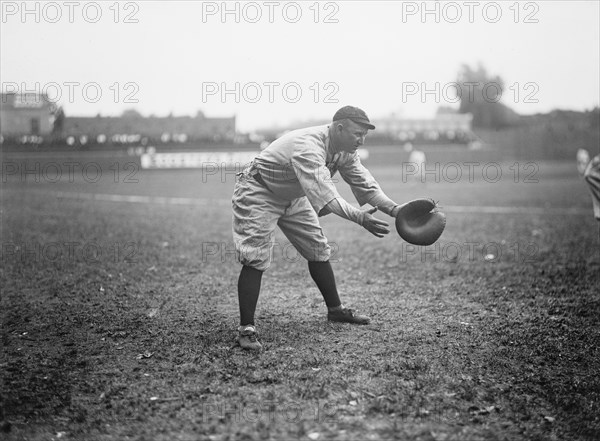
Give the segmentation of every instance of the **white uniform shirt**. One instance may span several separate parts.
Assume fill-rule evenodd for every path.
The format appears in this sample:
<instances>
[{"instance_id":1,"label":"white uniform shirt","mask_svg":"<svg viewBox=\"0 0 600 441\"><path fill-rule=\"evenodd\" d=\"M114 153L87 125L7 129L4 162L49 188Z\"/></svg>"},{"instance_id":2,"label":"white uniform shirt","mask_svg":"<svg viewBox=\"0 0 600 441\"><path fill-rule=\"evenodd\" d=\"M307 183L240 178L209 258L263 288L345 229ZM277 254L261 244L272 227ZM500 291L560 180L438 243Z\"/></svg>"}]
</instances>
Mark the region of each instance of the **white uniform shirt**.
<instances>
[{"instance_id":1,"label":"white uniform shirt","mask_svg":"<svg viewBox=\"0 0 600 441\"><path fill-rule=\"evenodd\" d=\"M376 196L387 198L369 171L361 164L358 153L334 152L329 139L329 124L291 131L274 141L255 158L254 165L269 188L275 196L290 201L305 195L316 212L320 214L323 208L335 198L341 198L331 178L338 170L343 179L349 184L354 195L361 206L367 203ZM382 211L389 214L394 207L393 201L379 206Z\"/></svg>"}]
</instances>

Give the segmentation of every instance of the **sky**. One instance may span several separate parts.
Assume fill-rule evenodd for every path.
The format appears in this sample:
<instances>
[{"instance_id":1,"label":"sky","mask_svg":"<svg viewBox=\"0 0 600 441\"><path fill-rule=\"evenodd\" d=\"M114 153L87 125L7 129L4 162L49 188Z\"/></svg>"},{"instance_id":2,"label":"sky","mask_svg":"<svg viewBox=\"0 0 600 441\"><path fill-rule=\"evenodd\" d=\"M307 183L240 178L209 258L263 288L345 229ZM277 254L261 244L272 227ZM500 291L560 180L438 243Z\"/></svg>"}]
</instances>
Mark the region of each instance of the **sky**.
<instances>
[{"instance_id":1,"label":"sky","mask_svg":"<svg viewBox=\"0 0 600 441\"><path fill-rule=\"evenodd\" d=\"M3 1L0 34L0 79L3 91L43 91L64 108L67 116L117 115L131 107L146 115L195 115L199 110L209 117L236 116L238 129L244 131L330 118L340 106L350 104L363 108L372 119L388 117L431 118L440 105L458 107L453 83L462 64L485 67L490 74L500 76L506 85L500 101L523 115L558 109L587 110L600 104L600 2L592 1L489 2L485 1L445 2L362 1L168 2L39 2Z\"/></svg>"}]
</instances>

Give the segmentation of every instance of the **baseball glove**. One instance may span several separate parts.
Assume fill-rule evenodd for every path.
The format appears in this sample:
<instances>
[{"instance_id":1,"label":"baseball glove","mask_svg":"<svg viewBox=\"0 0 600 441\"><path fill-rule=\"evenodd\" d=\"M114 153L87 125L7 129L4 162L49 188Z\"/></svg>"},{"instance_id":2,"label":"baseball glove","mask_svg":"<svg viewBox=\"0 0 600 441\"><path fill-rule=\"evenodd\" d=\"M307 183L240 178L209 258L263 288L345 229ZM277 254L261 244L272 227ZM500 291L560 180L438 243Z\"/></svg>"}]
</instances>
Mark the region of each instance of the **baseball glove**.
<instances>
[{"instance_id":1,"label":"baseball glove","mask_svg":"<svg viewBox=\"0 0 600 441\"><path fill-rule=\"evenodd\" d=\"M410 201L402 205L397 213L395 223L396 229L401 238L407 242L415 245L424 246L430 245L437 241L444 230L446 223L446 215L437 209L437 204L431 199L422 198Z\"/></svg>"}]
</instances>

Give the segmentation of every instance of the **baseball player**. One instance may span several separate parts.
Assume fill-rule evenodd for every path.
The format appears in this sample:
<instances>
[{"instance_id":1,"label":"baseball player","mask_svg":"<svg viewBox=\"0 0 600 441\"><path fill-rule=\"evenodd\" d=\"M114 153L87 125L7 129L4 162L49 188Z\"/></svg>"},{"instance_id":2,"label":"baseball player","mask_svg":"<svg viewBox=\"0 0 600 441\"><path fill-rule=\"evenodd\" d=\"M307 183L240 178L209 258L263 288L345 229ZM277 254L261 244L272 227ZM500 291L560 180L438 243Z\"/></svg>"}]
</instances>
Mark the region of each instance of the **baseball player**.
<instances>
[{"instance_id":1,"label":"baseball player","mask_svg":"<svg viewBox=\"0 0 600 441\"><path fill-rule=\"evenodd\" d=\"M309 272L321 293L328 309L327 320L357 324L368 324L370 319L344 306L340 300L330 261L330 249L317 217L332 213L359 224L379 238L389 233L389 224L372 216L377 210L394 217L401 206L386 196L372 175L361 163L357 151L363 144L368 131L375 128L364 111L356 107L346 106L336 112L330 124L291 131L276 140L260 153L237 177L232 200L233 210L233 234L237 257L242 266L238 282L238 295L240 314L237 342L243 349L260 350L263 345L258 341L254 318L263 273L270 265L274 229L278 226L303 258L308 261ZM348 183L360 205L371 204L372 209L357 209L341 197L331 179L336 172Z\"/></svg>"},{"instance_id":2,"label":"baseball player","mask_svg":"<svg viewBox=\"0 0 600 441\"><path fill-rule=\"evenodd\" d=\"M600 155L596 155L595 157L590 159L589 152L584 149L579 149L577 152L577 166L580 174L588 184L592 198L594 217L600 222Z\"/></svg>"}]
</instances>

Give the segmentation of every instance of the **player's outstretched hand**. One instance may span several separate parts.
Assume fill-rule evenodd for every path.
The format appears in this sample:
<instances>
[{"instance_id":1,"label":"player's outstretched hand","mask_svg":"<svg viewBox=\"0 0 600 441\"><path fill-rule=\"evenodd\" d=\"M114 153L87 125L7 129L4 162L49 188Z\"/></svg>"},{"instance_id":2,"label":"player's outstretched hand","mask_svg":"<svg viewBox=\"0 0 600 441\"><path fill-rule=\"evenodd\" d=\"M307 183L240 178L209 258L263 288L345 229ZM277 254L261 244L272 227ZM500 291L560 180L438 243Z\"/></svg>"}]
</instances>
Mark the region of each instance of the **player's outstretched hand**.
<instances>
[{"instance_id":1,"label":"player's outstretched hand","mask_svg":"<svg viewBox=\"0 0 600 441\"><path fill-rule=\"evenodd\" d=\"M389 228L389 224L384 221L375 218L372 214L378 210L376 206L372 208L364 211L364 217L362 226L374 235L381 238L382 237L390 232Z\"/></svg>"}]
</instances>

